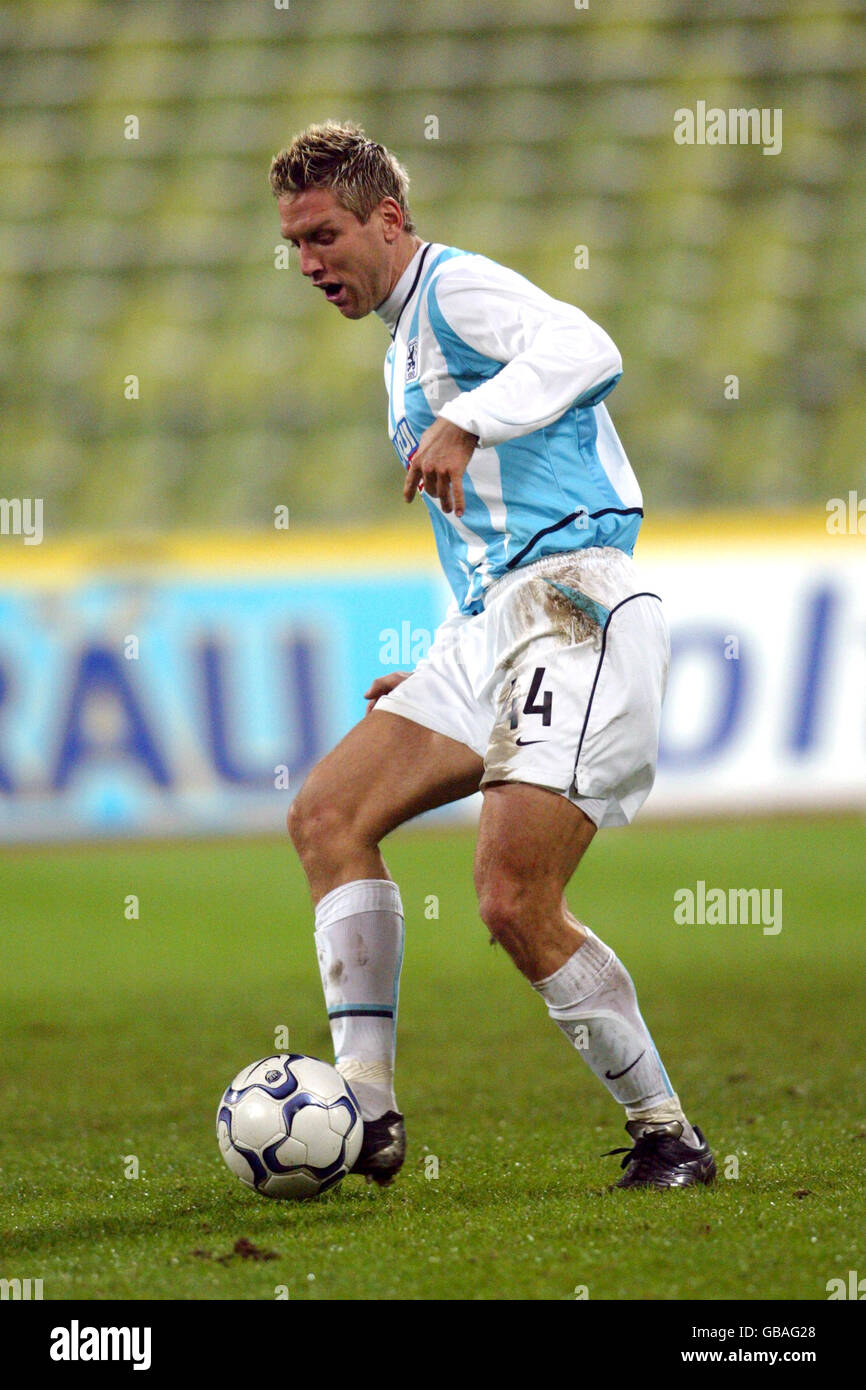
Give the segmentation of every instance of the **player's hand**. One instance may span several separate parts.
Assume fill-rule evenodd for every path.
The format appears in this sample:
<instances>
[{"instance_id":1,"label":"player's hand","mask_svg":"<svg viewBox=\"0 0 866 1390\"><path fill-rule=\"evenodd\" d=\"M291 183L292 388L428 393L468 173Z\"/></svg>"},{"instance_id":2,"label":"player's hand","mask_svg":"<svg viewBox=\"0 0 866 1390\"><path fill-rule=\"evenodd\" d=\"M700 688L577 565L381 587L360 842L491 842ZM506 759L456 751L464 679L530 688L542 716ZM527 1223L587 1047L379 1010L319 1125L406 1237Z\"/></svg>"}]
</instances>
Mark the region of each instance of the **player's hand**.
<instances>
[{"instance_id":1,"label":"player's hand","mask_svg":"<svg viewBox=\"0 0 866 1390\"><path fill-rule=\"evenodd\" d=\"M478 437L440 416L424 432L417 448L410 460L404 487L404 498L408 504L413 500L421 482L428 496L439 499L442 512L449 513L453 510L457 517L462 517L465 510L465 502L462 478L478 442Z\"/></svg>"},{"instance_id":2,"label":"player's hand","mask_svg":"<svg viewBox=\"0 0 866 1390\"><path fill-rule=\"evenodd\" d=\"M393 672L386 675L376 678L365 693L364 697L368 702L366 714L370 713L374 707L377 700L382 696L388 693L408 678L411 672Z\"/></svg>"}]
</instances>

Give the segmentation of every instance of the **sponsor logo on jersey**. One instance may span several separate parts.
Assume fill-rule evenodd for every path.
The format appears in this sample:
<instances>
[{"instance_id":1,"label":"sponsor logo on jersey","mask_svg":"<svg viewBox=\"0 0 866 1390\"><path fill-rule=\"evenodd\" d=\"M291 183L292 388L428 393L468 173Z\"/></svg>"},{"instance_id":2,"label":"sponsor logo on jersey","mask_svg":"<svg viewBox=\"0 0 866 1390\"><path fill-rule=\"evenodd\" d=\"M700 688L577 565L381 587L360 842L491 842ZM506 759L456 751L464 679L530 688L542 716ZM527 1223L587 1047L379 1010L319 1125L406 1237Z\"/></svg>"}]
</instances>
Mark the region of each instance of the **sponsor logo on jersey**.
<instances>
[{"instance_id":1,"label":"sponsor logo on jersey","mask_svg":"<svg viewBox=\"0 0 866 1390\"><path fill-rule=\"evenodd\" d=\"M406 376L406 381L411 382L417 380L419 375L419 346L418 337L416 336L409 341L407 347Z\"/></svg>"},{"instance_id":2,"label":"sponsor logo on jersey","mask_svg":"<svg viewBox=\"0 0 866 1390\"><path fill-rule=\"evenodd\" d=\"M397 453L404 467L408 468L411 456L418 447L418 442L405 416L397 424L392 440Z\"/></svg>"}]
</instances>

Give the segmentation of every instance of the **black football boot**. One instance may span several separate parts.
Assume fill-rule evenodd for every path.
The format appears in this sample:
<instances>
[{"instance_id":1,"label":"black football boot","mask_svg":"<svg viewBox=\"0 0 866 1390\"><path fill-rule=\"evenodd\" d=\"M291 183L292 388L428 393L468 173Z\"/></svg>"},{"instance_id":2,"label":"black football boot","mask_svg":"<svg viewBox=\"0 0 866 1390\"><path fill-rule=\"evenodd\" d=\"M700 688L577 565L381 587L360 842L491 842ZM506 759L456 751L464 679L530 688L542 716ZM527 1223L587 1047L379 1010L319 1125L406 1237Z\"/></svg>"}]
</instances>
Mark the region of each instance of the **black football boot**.
<instances>
[{"instance_id":1,"label":"black football boot","mask_svg":"<svg viewBox=\"0 0 866 1390\"><path fill-rule=\"evenodd\" d=\"M609 1154L625 1154L620 1167L626 1170L623 1176L614 1186L618 1188L649 1187L660 1189L679 1188L700 1184L711 1184L716 1176L716 1164L711 1151L700 1129L694 1126L694 1132L701 1144L697 1149L682 1141L683 1125L679 1122L649 1126L640 1120L626 1123L626 1129L635 1142L631 1149L613 1149Z\"/></svg>"},{"instance_id":2,"label":"black football boot","mask_svg":"<svg viewBox=\"0 0 866 1390\"><path fill-rule=\"evenodd\" d=\"M377 1120L365 1121L362 1146L359 1156L351 1171L366 1177L368 1181L374 1181L382 1187L390 1184L403 1164L406 1153L406 1135L403 1115L394 1111L388 1111Z\"/></svg>"}]
</instances>

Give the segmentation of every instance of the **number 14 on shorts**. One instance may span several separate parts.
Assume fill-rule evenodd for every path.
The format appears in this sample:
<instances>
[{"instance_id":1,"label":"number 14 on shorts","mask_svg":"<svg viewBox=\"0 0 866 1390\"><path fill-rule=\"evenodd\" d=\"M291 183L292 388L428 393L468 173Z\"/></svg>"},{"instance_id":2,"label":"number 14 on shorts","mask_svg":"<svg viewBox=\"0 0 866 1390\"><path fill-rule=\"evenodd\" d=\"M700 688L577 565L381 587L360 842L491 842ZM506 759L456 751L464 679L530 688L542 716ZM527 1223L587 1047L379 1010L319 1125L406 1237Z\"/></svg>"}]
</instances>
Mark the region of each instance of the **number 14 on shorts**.
<instances>
[{"instance_id":1,"label":"number 14 on shorts","mask_svg":"<svg viewBox=\"0 0 866 1390\"><path fill-rule=\"evenodd\" d=\"M546 667L537 667L534 672L528 693L522 708L523 715L540 715L543 727L550 727L552 720L552 710L553 692L549 690L542 692L541 688L546 672ZM511 730L517 729L521 712L518 708L519 697L514 697L511 704L510 726Z\"/></svg>"}]
</instances>

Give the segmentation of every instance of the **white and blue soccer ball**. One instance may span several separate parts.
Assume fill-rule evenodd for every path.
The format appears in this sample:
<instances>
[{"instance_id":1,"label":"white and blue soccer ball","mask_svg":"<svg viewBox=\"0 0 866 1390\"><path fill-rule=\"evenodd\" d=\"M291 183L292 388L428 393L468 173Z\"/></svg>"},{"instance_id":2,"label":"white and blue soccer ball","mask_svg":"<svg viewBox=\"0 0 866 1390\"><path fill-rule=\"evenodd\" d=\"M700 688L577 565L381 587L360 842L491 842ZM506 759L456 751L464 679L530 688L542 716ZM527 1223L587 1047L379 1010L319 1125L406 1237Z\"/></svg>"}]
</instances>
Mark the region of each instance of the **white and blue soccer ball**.
<instances>
[{"instance_id":1,"label":"white and blue soccer ball","mask_svg":"<svg viewBox=\"0 0 866 1390\"><path fill-rule=\"evenodd\" d=\"M238 1072L219 1103L216 1128L219 1147L227 1166L241 1181L267 1197L300 1199L313 1197L336 1186L350 1170L359 1156L363 1135L363 1123L358 1102L338 1071L326 1061L300 1054L277 1054L258 1061Z\"/></svg>"}]
</instances>

